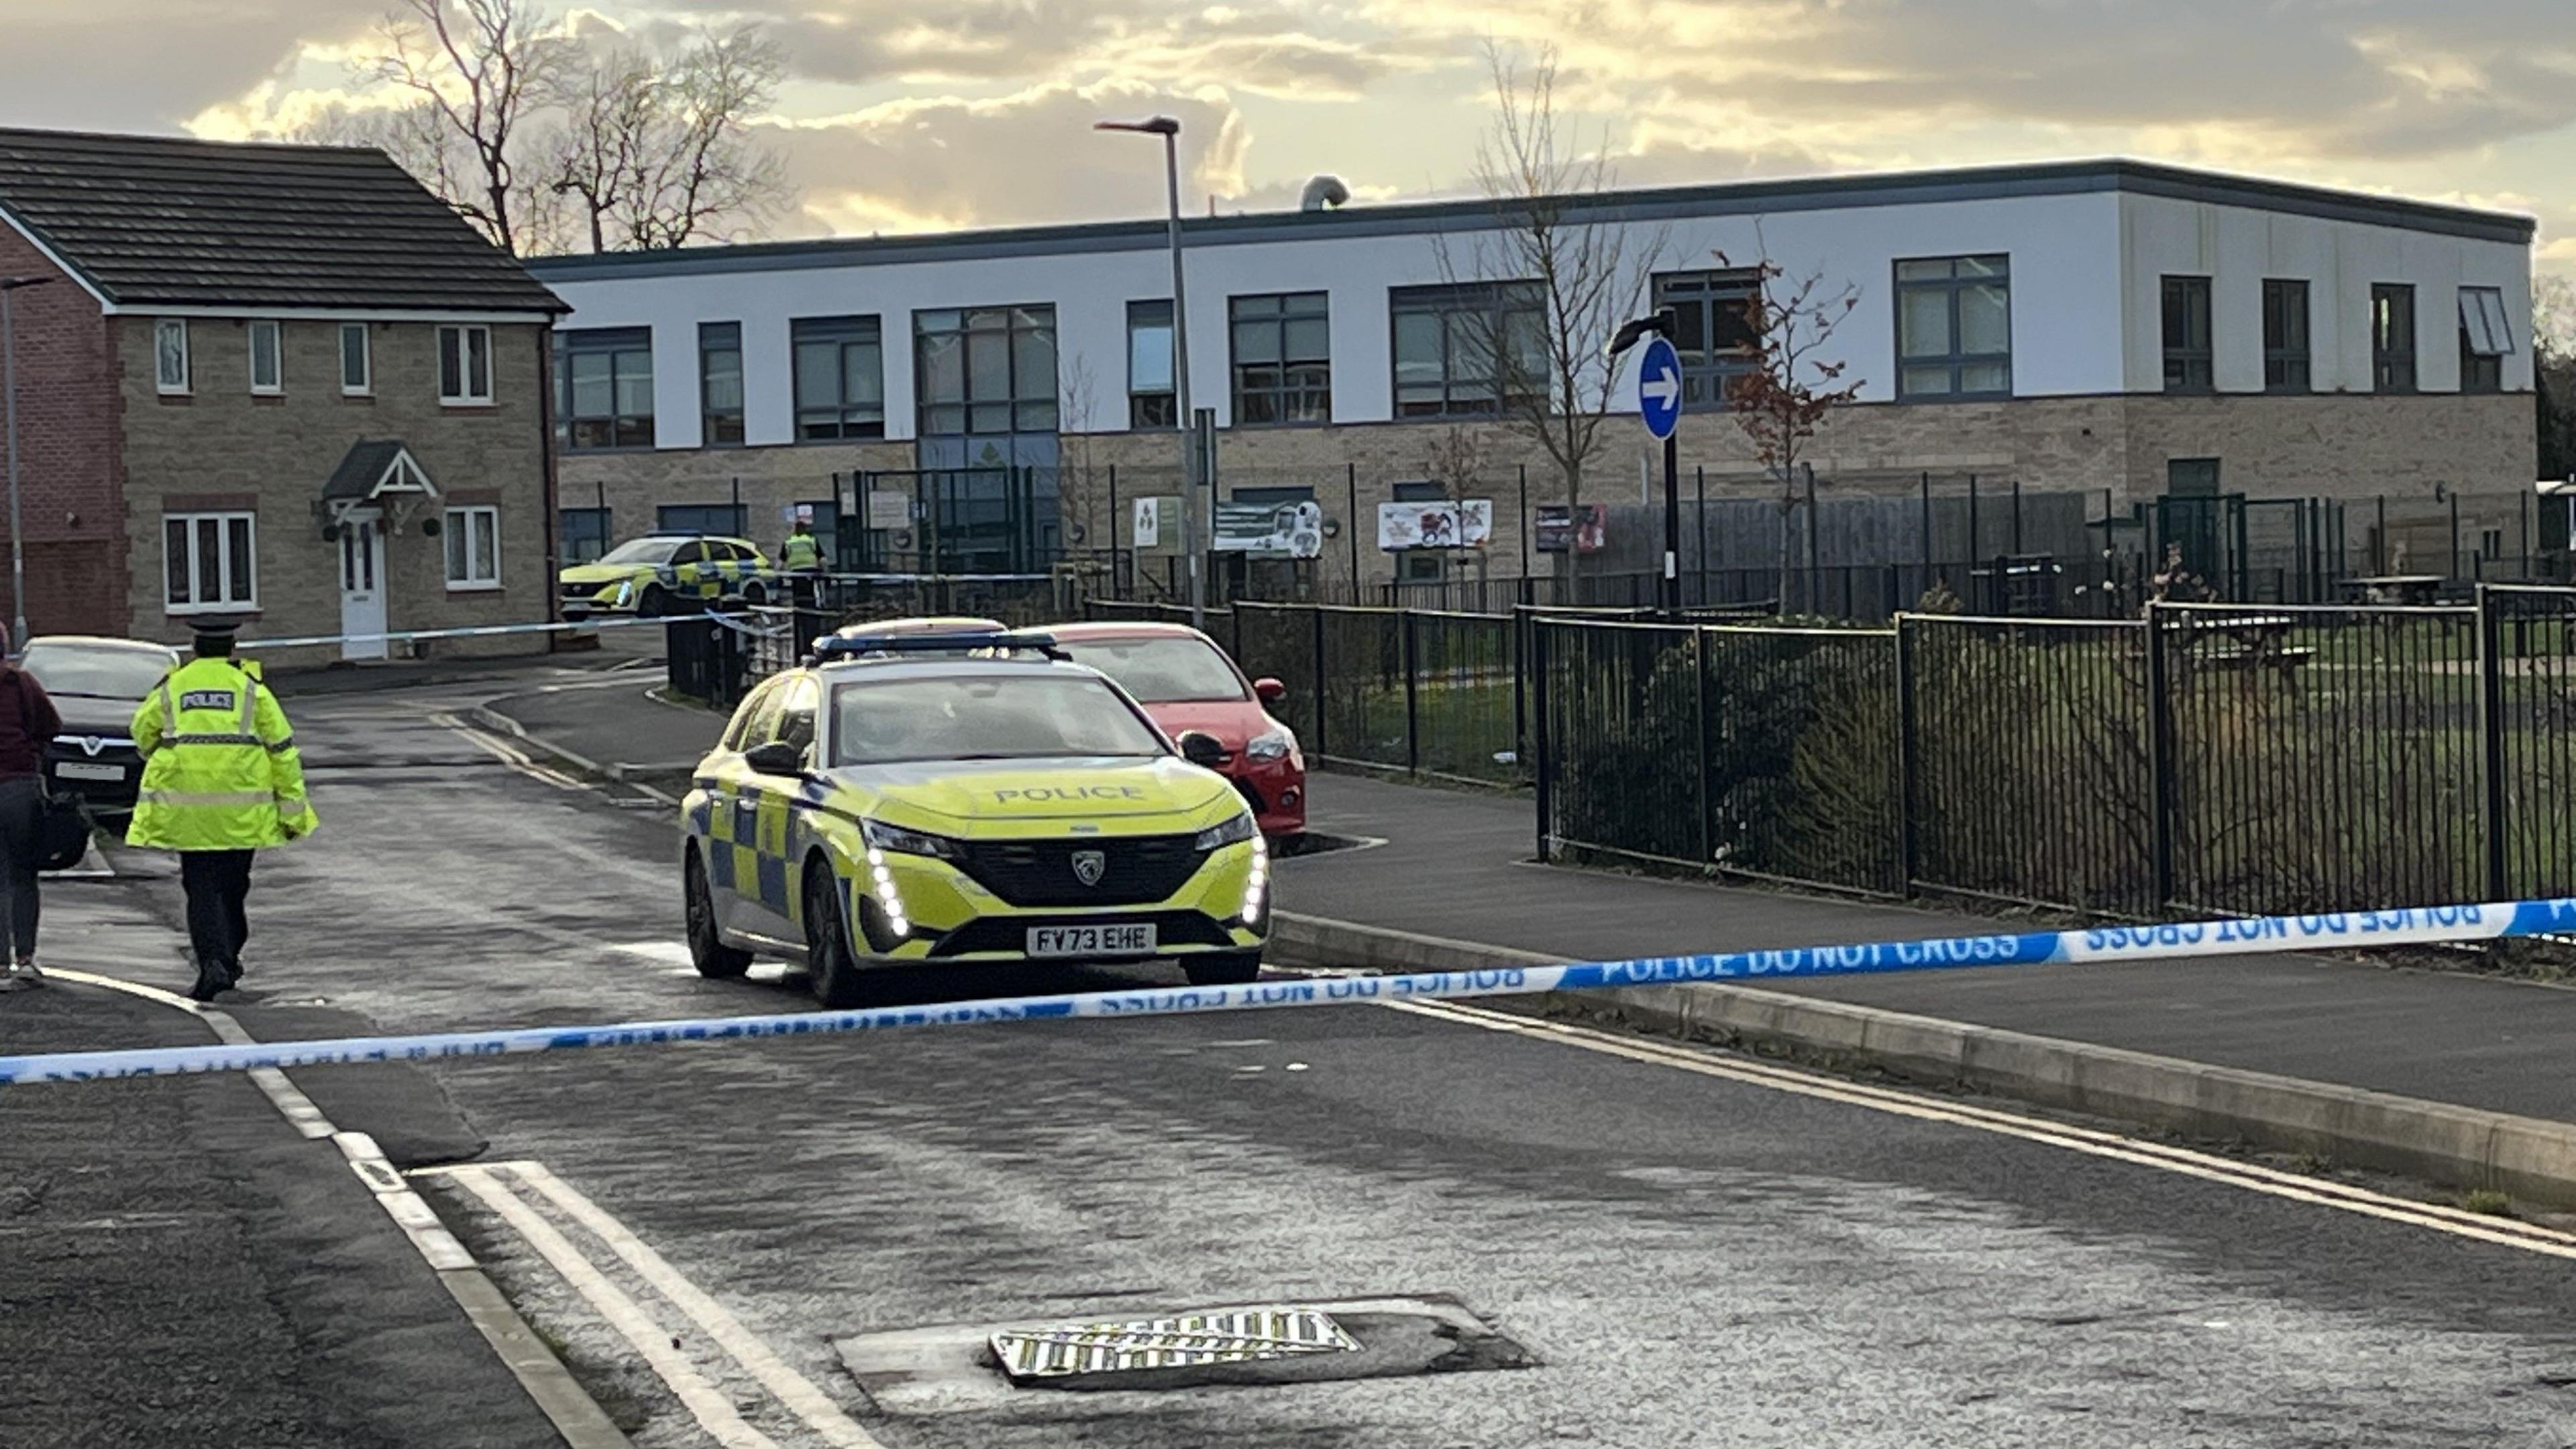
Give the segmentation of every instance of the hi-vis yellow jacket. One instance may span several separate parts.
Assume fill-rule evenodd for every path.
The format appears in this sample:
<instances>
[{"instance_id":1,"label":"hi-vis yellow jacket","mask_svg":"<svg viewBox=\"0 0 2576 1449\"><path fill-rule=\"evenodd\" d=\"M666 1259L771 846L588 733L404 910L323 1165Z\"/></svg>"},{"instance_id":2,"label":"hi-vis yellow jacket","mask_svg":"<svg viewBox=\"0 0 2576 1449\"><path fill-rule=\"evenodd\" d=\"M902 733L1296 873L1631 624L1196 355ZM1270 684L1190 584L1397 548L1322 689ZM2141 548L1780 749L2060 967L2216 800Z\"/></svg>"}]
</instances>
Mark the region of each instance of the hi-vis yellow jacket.
<instances>
[{"instance_id":1,"label":"hi-vis yellow jacket","mask_svg":"<svg viewBox=\"0 0 2576 1449\"><path fill-rule=\"evenodd\" d=\"M130 733L146 759L138 802L129 826L128 844L182 851L257 848L279 845L308 833L315 824L290 726L273 694L237 662L220 658L198 658L171 672L137 710Z\"/></svg>"}]
</instances>

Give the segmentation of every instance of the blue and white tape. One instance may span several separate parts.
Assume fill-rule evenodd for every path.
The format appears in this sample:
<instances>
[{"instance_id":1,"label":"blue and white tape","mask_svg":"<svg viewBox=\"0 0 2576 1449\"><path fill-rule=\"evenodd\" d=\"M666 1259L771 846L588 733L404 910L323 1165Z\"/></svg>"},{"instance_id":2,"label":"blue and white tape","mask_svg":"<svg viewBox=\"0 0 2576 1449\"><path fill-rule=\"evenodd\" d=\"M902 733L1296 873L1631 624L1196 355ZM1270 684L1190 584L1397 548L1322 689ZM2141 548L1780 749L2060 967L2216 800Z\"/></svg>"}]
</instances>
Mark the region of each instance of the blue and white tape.
<instances>
[{"instance_id":1,"label":"blue and white tape","mask_svg":"<svg viewBox=\"0 0 2576 1449\"><path fill-rule=\"evenodd\" d=\"M378 633L276 638L241 638L235 647L242 651L296 647L337 645L356 642L393 642L559 632L642 625L666 625L671 621L661 618L611 617L572 621L459 627Z\"/></svg>"},{"instance_id":2,"label":"blue and white tape","mask_svg":"<svg viewBox=\"0 0 2576 1449\"><path fill-rule=\"evenodd\" d=\"M471 1058L657 1043L796 1036L1038 1020L1142 1017L1384 1001L1449 999L1676 984L1993 966L2222 956L2279 949L2356 949L2535 936L2576 931L2576 898L1946 938L1455 972L1270 981L1223 987L1161 988L960 1002L930 1006L243 1044L0 1057L0 1085L372 1062Z\"/></svg>"}]
</instances>

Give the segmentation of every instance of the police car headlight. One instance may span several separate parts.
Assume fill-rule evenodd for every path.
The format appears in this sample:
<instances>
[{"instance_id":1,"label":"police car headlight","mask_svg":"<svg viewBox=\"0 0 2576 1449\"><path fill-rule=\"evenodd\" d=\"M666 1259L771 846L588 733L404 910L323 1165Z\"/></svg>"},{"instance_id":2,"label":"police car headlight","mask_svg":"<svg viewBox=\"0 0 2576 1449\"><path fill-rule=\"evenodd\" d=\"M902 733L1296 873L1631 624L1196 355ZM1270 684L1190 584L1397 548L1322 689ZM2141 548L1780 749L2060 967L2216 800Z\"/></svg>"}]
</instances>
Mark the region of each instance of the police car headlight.
<instances>
[{"instance_id":1,"label":"police car headlight","mask_svg":"<svg viewBox=\"0 0 2576 1449\"><path fill-rule=\"evenodd\" d=\"M963 858L962 843L948 837L890 825L878 820L869 819L862 822L863 837L873 850L951 859Z\"/></svg>"},{"instance_id":2,"label":"police car headlight","mask_svg":"<svg viewBox=\"0 0 2576 1449\"><path fill-rule=\"evenodd\" d=\"M1194 840L1194 847L1201 852L1207 852L1255 838L1257 833L1253 815L1247 811L1220 824L1201 831Z\"/></svg>"},{"instance_id":3,"label":"police car headlight","mask_svg":"<svg viewBox=\"0 0 2576 1449\"><path fill-rule=\"evenodd\" d=\"M1294 750L1296 742L1292 733L1284 725L1252 738L1245 747L1245 753L1250 760L1267 761L1283 758Z\"/></svg>"}]
</instances>

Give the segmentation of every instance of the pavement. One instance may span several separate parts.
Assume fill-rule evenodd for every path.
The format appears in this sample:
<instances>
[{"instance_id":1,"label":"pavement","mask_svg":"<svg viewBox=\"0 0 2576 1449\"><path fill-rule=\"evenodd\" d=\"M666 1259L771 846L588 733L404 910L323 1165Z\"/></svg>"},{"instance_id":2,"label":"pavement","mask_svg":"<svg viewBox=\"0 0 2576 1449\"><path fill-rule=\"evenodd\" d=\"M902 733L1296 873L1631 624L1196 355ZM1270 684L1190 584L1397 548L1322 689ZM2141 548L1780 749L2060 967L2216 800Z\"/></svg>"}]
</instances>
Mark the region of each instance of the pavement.
<instances>
[{"instance_id":1,"label":"pavement","mask_svg":"<svg viewBox=\"0 0 2576 1449\"><path fill-rule=\"evenodd\" d=\"M0 1446L101 1449L258 1445L265 1449L346 1449L419 1443L422 1423L438 1423L438 1444L515 1449L554 1442L553 1434L417 1252L329 1143L305 1140L246 1076L231 1075L9 1088L0 1099ZM43 944L50 964L174 986L185 984L168 880L140 873L120 880L49 883ZM206 1022L169 1005L58 978L42 989L0 996L0 1054L130 1045L196 1045L212 1040Z\"/></svg>"},{"instance_id":2,"label":"pavement","mask_svg":"<svg viewBox=\"0 0 2576 1449\"><path fill-rule=\"evenodd\" d=\"M1510 1449L1557 1442L1630 1448L2196 1445L2564 1448L2576 1406L2576 1238L1937 1097L1897 1093L1691 1048L1465 1010L1346 1005L1253 1014L1048 1022L296 1071L292 1079L342 1126L411 1140L412 1183L634 1445L867 1449L1203 1449ZM292 704L323 832L263 860L252 900L251 980L222 1004L258 1038L796 1011L811 1004L800 974L770 962L728 982L697 977L680 943L674 812L630 786L542 768L514 741L468 727L489 689L461 682ZM1338 1382L1052 1393L979 1376L973 1392L904 1394L851 1368L885 1345L1036 1318L1143 1316L1230 1304L1395 1299L1455 1300L1526 1348L1538 1366ZM1466 839L1458 877L1406 878L1393 845L1284 865L1287 904L1319 915L1473 925L1429 897L1471 885ZM583 702L596 762L655 763L669 707L569 672L513 692ZM1177 982L1142 968L981 977L960 987L1000 991ZM408 1430L316 1442L467 1444L453 1401L424 1393ZM315 1383L308 1413L353 1423L409 1381ZM191 1128L169 1142L89 1147L141 1177L221 1136ZM1542 903L1646 883L1504 866ZM224 1262L180 1259L165 1290L250 1298ZM1364 824L1375 787L1334 775L1316 780L1325 821ZM157 1363L107 1337L90 1373L148 1393ZM226 1088L224 1080L66 1085L45 1101L113 1105L127 1089ZM338 1332L359 1335L419 1293L340 1303ZM136 1443L301 1445L291 1434L227 1428ZM166 947L110 952L162 986L184 981ZM94 1274L112 1285L150 1272L149 1242ZM41 1395L0 1373L0 1444L15 1411ZM236 1161L240 1189L278 1193L265 1164ZM140 1027L102 1016L76 1034L95 1045Z\"/></svg>"}]
</instances>

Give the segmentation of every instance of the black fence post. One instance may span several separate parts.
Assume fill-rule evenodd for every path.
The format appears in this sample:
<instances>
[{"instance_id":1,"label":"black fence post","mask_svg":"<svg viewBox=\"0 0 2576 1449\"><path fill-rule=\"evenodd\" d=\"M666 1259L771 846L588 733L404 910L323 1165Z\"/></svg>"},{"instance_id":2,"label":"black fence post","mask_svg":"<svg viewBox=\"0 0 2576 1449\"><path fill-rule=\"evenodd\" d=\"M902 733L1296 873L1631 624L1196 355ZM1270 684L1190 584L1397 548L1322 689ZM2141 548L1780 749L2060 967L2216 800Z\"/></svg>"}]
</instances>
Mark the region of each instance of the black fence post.
<instances>
[{"instance_id":1,"label":"black fence post","mask_svg":"<svg viewBox=\"0 0 2576 1449\"><path fill-rule=\"evenodd\" d=\"M1690 630L1694 690L1695 742L1694 797L1697 815L1698 845L1697 864L1705 870L1713 861L1714 845L1708 786L1711 764L1711 745L1707 702L1708 678L1706 651L1707 630L1691 625Z\"/></svg>"},{"instance_id":2,"label":"black fence post","mask_svg":"<svg viewBox=\"0 0 2576 1449\"><path fill-rule=\"evenodd\" d=\"M1531 758L1528 724L1526 671L1529 642L1529 610L1517 606L1511 611L1512 628L1511 635L1515 762L1527 768Z\"/></svg>"},{"instance_id":3,"label":"black fence post","mask_svg":"<svg viewBox=\"0 0 2576 1449\"><path fill-rule=\"evenodd\" d=\"M2505 745L2503 640L2497 596L2490 587L2481 583L2476 592L2479 679L2478 716L2482 747L2482 820L2486 901L2503 901L2512 897L2509 882L2507 759Z\"/></svg>"},{"instance_id":4,"label":"black fence post","mask_svg":"<svg viewBox=\"0 0 2576 1449\"><path fill-rule=\"evenodd\" d=\"M1911 898L1920 877L1919 804L1921 765L1915 655L1919 625L1907 614L1900 612L1894 617L1894 658L1897 716L1897 788L1900 894Z\"/></svg>"},{"instance_id":5,"label":"black fence post","mask_svg":"<svg viewBox=\"0 0 2576 1449\"><path fill-rule=\"evenodd\" d=\"M1324 606L1309 605L1312 627L1312 694L1316 707L1314 753L1320 757L1328 753L1325 641Z\"/></svg>"},{"instance_id":6,"label":"black fence post","mask_svg":"<svg viewBox=\"0 0 2576 1449\"><path fill-rule=\"evenodd\" d=\"M2150 861L2154 908L2162 912L2175 895L2175 871L2173 746L2167 661L2165 650L2165 610L2151 602L2144 609L2144 669L2147 715L2147 748L2150 773Z\"/></svg>"},{"instance_id":7,"label":"black fence post","mask_svg":"<svg viewBox=\"0 0 2576 1449\"><path fill-rule=\"evenodd\" d=\"M1553 759L1550 752L1549 715L1550 688L1547 643L1547 625L1533 614L1529 620L1531 710L1530 729L1533 745L1532 775L1535 795L1536 833L1536 859L1543 864L1550 860Z\"/></svg>"},{"instance_id":8,"label":"black fence post","mask_svg":"<svg viewBox=\"0 0 2576 1449\"><path fill-rule=\"evenodd\" d=\"M1410 609L1399 610L1402 668L1404 673L1407 773L1418 773L1420 768L1419 728L1417 612Z\"/></svg>"}]
</instances>

